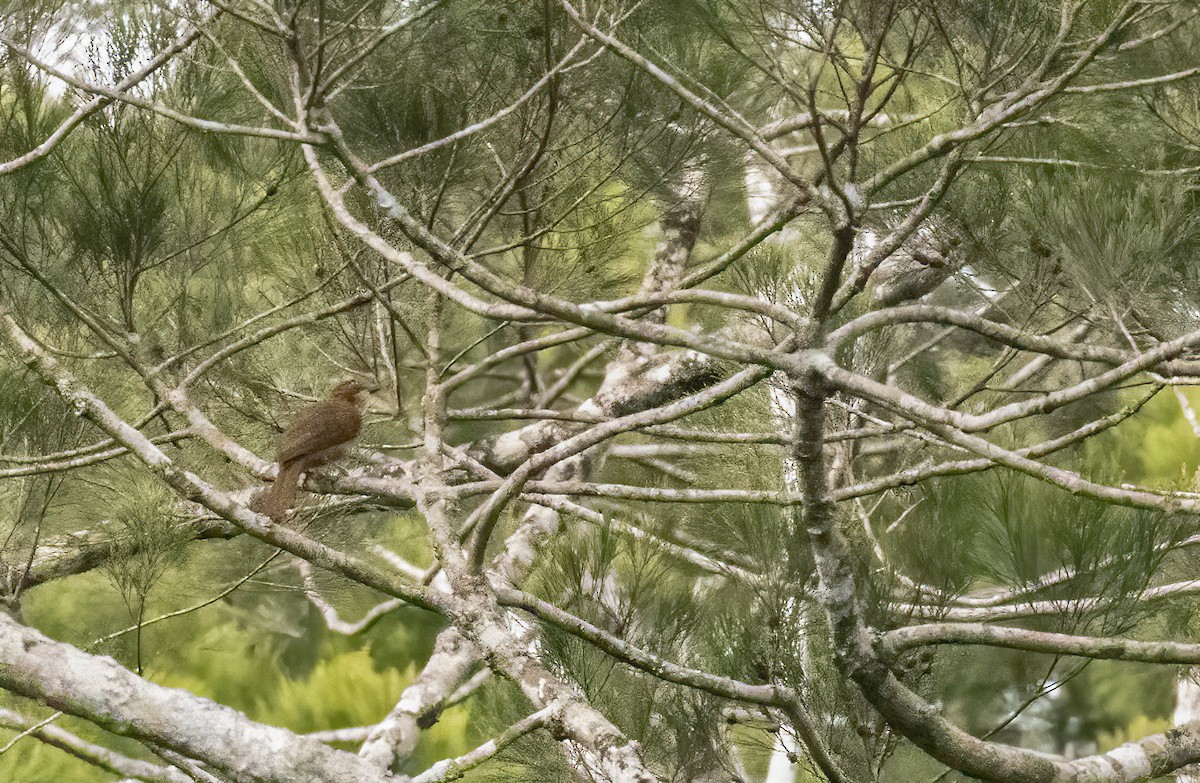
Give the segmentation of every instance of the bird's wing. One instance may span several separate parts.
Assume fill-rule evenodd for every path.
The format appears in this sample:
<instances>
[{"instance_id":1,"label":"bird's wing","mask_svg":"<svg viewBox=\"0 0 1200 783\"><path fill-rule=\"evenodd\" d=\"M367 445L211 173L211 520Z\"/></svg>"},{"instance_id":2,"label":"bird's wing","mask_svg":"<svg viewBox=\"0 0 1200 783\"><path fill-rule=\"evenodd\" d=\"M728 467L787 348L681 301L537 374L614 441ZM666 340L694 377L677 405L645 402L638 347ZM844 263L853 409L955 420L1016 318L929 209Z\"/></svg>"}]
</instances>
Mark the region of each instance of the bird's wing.
<instances>
[{"instance_id":1,"label":"bird's wing","mask_svg":"<svg viewBox=\"0 0 1200 783\"><path fill-rule=\"evenodd\" d=\"M281 464L348 442L358 435L361 424L361 417L354 405L328 400L301 411L280 438L278 459Z\"/></svg>"}]
</instances>

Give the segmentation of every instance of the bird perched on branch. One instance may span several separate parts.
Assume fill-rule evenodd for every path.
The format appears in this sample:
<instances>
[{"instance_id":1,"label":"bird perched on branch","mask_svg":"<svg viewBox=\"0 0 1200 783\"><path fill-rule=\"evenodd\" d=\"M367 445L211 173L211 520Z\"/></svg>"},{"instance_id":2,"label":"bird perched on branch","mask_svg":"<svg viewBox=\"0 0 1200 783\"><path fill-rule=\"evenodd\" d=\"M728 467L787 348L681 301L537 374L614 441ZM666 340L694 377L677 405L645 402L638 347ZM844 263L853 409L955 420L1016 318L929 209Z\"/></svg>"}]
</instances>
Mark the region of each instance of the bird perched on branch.
<instances>
[{"instance_id":1,"label":"bird perched on branch","mask_svg":"<svg viewBox=\"0 0 1200 783\"><path fill-rule=\"evenodd\" d=\"M362 420L360 395L366 390L358 381L350 380L341 383L332 390L328 398L301 410L280 437L278 453L279 470L275 483L267 492L260 506L262 512L276 521L280 521L295 504L301 476L310 469L338 458L344 453L344 446L359 435Z\"/></svg>"}]
</instances>

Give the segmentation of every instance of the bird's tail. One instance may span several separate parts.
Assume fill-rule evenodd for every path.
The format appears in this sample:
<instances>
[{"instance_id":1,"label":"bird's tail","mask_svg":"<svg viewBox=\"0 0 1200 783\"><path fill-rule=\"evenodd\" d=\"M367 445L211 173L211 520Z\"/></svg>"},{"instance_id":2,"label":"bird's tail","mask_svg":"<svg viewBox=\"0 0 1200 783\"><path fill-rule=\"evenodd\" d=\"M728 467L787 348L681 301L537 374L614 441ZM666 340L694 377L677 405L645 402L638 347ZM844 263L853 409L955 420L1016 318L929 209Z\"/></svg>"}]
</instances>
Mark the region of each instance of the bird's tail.
<instances>
[{"instance_id":1,"label":"bird's tail","mask_svg":"<svg viewBox=\"0 0 1200 783\"><path fill-rule=\"evenodd\" d=\"M267 492L262 505L262 512L278 523L295 504L298 492L298 486L300 475L304 468L303 460L295 460L281 466L279 473L273 485Z\"/></svg>"}]
</instances>

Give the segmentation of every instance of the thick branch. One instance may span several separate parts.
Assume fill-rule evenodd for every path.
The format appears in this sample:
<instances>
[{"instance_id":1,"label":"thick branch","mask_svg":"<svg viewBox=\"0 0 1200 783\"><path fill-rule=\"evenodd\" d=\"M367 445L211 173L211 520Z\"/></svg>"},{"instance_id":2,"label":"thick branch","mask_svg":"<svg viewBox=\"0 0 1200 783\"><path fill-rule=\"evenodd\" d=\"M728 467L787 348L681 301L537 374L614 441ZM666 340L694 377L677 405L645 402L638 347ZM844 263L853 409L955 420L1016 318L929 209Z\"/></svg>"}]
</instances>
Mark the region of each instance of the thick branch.
<instances>
[{"instance_id":1,"label":"thick branch","mask_svg":"<svg viewBox=\"0 0 1200 783\"><path fill-rule=\"evenodd\" d=\"M0 613L0 687L39 701L61 711L89 720L116 734L136 738L201 761L237 783L327 783L331 781L386 781L383 775L351 754L331 749L317 741L251 721L236 710L178 689L167 688L145 681L107 657L91 656L69 645L56 642Z\"/></svg>"}]
</instances>

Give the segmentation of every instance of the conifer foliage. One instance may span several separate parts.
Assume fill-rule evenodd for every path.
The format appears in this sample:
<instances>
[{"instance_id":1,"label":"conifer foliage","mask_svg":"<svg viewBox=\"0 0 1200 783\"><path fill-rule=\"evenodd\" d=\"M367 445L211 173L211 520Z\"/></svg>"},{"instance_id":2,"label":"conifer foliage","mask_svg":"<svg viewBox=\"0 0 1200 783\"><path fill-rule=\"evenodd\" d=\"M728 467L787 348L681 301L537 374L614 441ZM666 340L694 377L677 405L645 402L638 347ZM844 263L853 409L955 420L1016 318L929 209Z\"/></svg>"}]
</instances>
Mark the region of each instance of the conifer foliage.
<instances>
[{"instance_id":1,"label":"conifer foliage","mask_svg":"<svg viewBox=\"0 0 1200 783\"><path fill-rule=\"evenodd\" d=\"M1200 542L1200 281L1195 260L1200 247L1200 9L1182 0L809 0L157 0L11 1L0 5L0 757L0 779L23 781L610 781L1132 781L1179 774L1200 761L1196 547ZM345 381L369 391L359 437L338 454L304 462L297 498L266 517L279 433Z\"/></svg>"}]
</instances>

